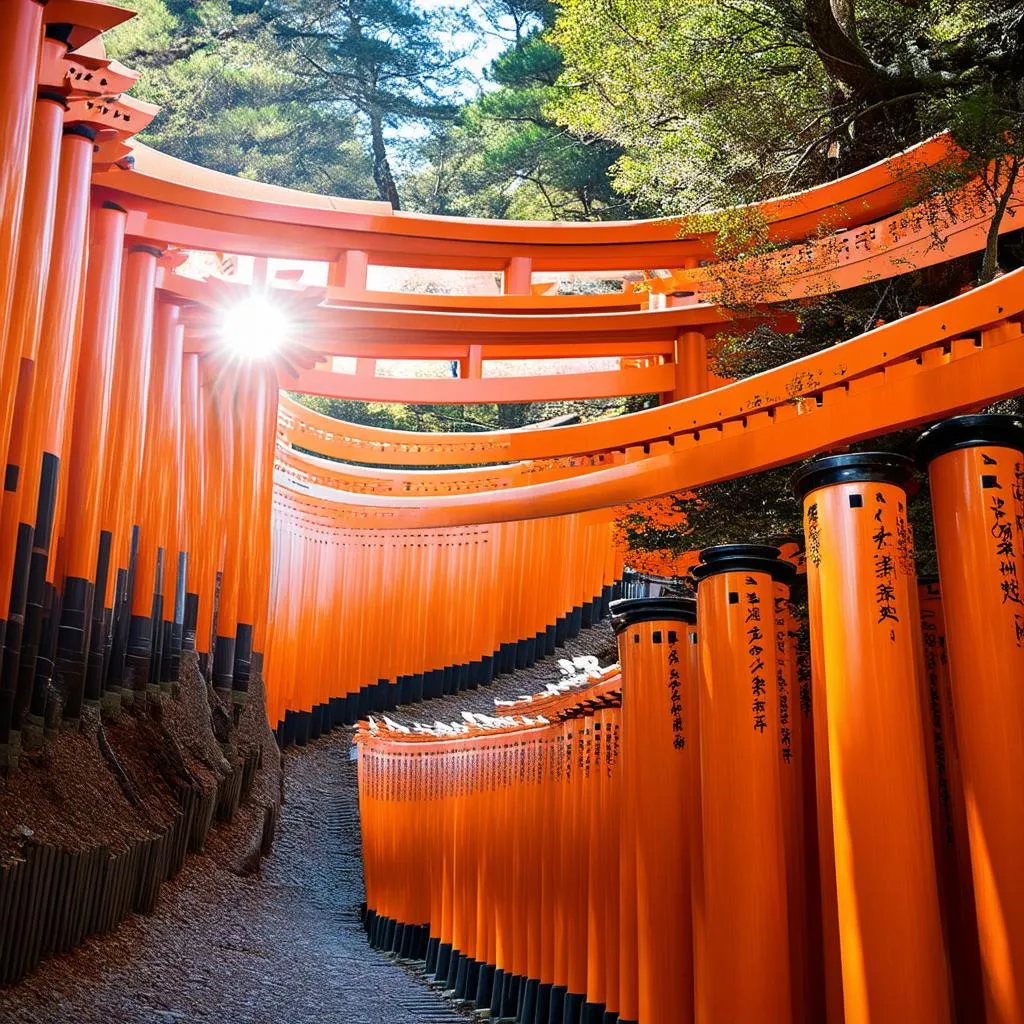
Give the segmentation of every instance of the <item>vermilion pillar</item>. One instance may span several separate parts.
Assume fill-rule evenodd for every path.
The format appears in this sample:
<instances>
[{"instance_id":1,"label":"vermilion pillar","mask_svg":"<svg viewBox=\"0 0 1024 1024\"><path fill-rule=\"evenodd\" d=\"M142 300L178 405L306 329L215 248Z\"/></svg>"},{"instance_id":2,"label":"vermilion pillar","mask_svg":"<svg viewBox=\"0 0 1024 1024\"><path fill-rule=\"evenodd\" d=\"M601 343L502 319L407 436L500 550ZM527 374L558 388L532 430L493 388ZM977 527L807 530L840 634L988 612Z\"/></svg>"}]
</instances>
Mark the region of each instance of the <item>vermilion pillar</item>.
<instances>
[{"instance_id":1,"label":"vermilion pillar","mask_svg":"<svg viewBox=\"0 0 1024 1024\"><path fill-rule=\"evenodd\" d=\"M156 262L163 251L146 243L131 242L124 260L123 281L117 337L110 428L111 442L106 449L104 479L104 507L101 520L102 527L111 534L111 567L108 575L105 605L110 623L107 677L116 699L129 703L134 699L133 688L124 686L124 660L129 628L130 574L132 563L134 512L143 459L152 344Z\"/></svg>"},{"instance_id":2,"label":"vermilion pillar","mask_svg":"<svg viewBox=\"0 0 1024 1024\"><path fill-rule=\"evenodd\" d=\"M676 401L702 393L708 389L707 340L702 331L684 331L679 334L674 343L674 387L671 399Z\"/></svg>"},{"instance_id":3,"label":"vermilion pillar","mask_svg":"<svg viewBox=\"0 0 1024 1024\"><path fill-rule=\"evenodd\" d=\"M53 240L53 222L56 205L60 147L66 104L60 92L45 88L39 90L34 109L29 157L33 172L26 185L21 212L20 244L15 258L17 265L17 286L8 305L9 312L0 331L7 340L0 369L0 451L7 457L11 439L12 421L23 360L34 360L37 346ZM66 52L66 46L56 40L46 39L42 48L52 57Z\"/></svg>"},{"instance_id":4,"label":"vermilion pillar","mask_svg":"<svg viewBox=\"0 0 1024 1024\"><path fill-rule=\"evenodd\" d=\"M6 307L11 315L5 316L0 331L7 337L0 372L0 446L6 465L0 527L0 611L3 615L4 640L12 602L19 534L20 498L24 486L23 465L29 405L31 398L37 348L52 245L54 213L56 207L60 144L65 106L61 98L46 91L36 101L30 152L34 171L29 188L25 191L21 232L22 247L9 258L17 262L19 287ZM17 724L22 712L16 708L17 668L10 655L0 677L0 766L8 754L9 730L15 728L14 744L21 742ZM21 612L11 631L17 634L11 651L20 649ZM15 420L15 406L22 410ZM10 227L5 218L2 232ZM5 12L19 6L13 3ZM27 537L20 546L24 552Z\"/></svg>"},{"instance_id":5,"label":"vermilion pillar","mask_svg":"<svg viewBox=\"0 0 1024 1024\"><path fill-rule=\"evenodd\" d=\"M912 465L904 458L882 452L825 457L798 472L793 483L803 501L813 658L824 683L817 696L826 703L827 735L816 735L815 742L827 742L835 875L845 1020L853 1024L881 1021L946 1021L950 1019L947 965L944 951L933 853L921 706L916 675L919 628L911 588L916 585L913 548L906 516L906 487L912 478Z\"/></svg>"},{"instance_id":6,"label":"vermilion pillar","mask_svg":"<svg viewBox=\"0 0 1024 1024\"><path fill-rule=\"evenodd\" d=\"M262 368L262 381L265 397L263 436L259 443L259 460L255 478L254 517L255 553L255 598L251 671L262 675L269 610L270 581L272 564L271 527L273 500L273 478L279 398L280 392L276 371L269 365Z\"/></svg>"},{"instance_id":7,"label":"vermilion pillar","mask_svg":"<svg viewBox=\"0 0 1024 1024\"><path fill-rule=\"evenodd\" d=\"M713 1024L724 1021L788 1021L792 1019L785 830L780 774L773 575L792 570L777 559L777 549L755 545L724 545L703 550L700 564L691 571L696 580L701 674L699 704L701 777L702 880L700 890L702 905L696 937L696 1020Z\"/></svg>"},{"instance_id":8,"label":"vermilion pillar","mask_svg":"<svg viewBox=\"0 0 1024 1024\"><path fill-rule=\"evenodd\" d=\"M16 282L20 280L18 257L23 200L29 156L29 145L39 68L43 5L35 0L6 0L0 7L0 36L3 40L4 58L0 63L0 95L4 96L0 108L0 352L6 344L10 305ZM0 735L0 745L6 741Z\"/></svg>"},{"instance_id":9,"label":"vermilion pillar","mask_svg":"<svg viewBox=\"0 0 1024 1024\"><path fill-rule=\"evenodd\" d=\"M949 673L945 625L940 585L937 577L918 579L918 595L923 645L922 689L925 722L926 752L929 757L929 786L932 802L933 834L939 883L954 986L956 1020L982 1019L985 1011L966 813Z\"/></svg>"},{"instance_id":10,"label":"vermilion pillar","mask_svg":"<svg viewBox=\"0 0 1024 1024\"><path fill-rule=\"evenodd\" d=\"M239 425L249 436L248 455L239 469L240 481L238 514L247 526L239 534L239 547L236 558L240 574L237 627L235 641L232 689L240 702L248 691L255 651L254 640L257 629L262 639L262 622L267 614L262 573L270 569L266 546L269 542L269 510L272 500L272 467L278 391L276 376L269 366L253 365L247 383L249 394L246 422Z\"/></svg>"},{"instance_id":11,"label":"vermilion pillar","mask_svg":"<svg viewBox=\"0 0 1024 1024\"><path fill-rule=\"evenodd\" d=\"M201 460L203 456L203 423L201 403L199 353L188 353L184 355L182 371L182 457L184 505L184 521L182 525L182 536L189 563L183 622L182 646L184 650L195 651L199 600L198 582L200 561L196 556L202 545L202 519L204 504L204 475Z\"/></svg>"},{"instance_id":12,"label":"vermilion pillar","mask_svg":"<svg viewBox=\"0 0 1024 1024\"><path fill-rule=\"evenodd\" d=\"M250 367L244 366L235 377L234 368L226 368L218 382L214 397L214 407L218 422L221 461L222 514L221 525L224 541L220 563L221 581L217 606L216 631L213 655L213 685L227 704L232 703L240 568L237 559L240 531L250 526L240 522L239 500L241 468L250 448L251 432L247 422L250 410L247 391L239 386L239 379L249 373Z\"/></svg>"},{"instance_id":13,"label":"vermilion pillar","mask_svg":"<svg viewBox=\"0 0 1024 1024\"><path fill-rule=\"evenodd\" d=\"M90 237L72 439L67 468L67 518L63 543L66 558L62 590L60 626L57 639L56 683L66 692L64 719L73 724L79 717L83 697L97 707L100 699L100 673L92 673L90 690L84 694L86 661L92 629L102 630L103 601L110 558L110 532L100 530L104 460L108 443L118 304L127 212L110 202L94 205L90 217Z\"/></svg>"},{"instance_id":14,"label":"vermilion pillar","mask_svg":"<svg viewBox=\"0 0 1024 1024\"><path fill-rule=\"evenodd\" d=\"M638 1000L637 1021L672 1020L681 1023L694 1020L691 873L694 840L699 834L698 798L699 750L696 726L697 684L688 650L696 641L696 603L693 599L664 597L620 600L612 603L612 623L617 635L623 679L623 702L640 742L630 747L629 757L635 758L627 799L636 804L636 860L635 864Z\"/></svg>"},{"instance_id":15,"label":"vermilion pillar","mask_svg":"<svg viewBox=\"0 0 1024 1024\"><path fill-rule=\"evenodd\" d=\"M1024 1020L1024 879L1020 871L1024 837L1024 804L1019 787L1024 776L1024 598L1019 560L1024 552L1024 421L1010 416L964 416L943 422L924 434L919 443L920 460L928 466L942 593L952 695L964 791L983 976L986 1021L1017 1022Z\"/></svg>"},{"instance_id":16,"label":"vermilion pillar","mask_svg":"<svg viewBox=\"0 0 1024 1024\"><path fill-rule=\"evenodd\" d=\"M214 370L207 362L199 367L200 378L199 403L202 445L200 461L205 511L210 527L195 539L192 579L195 583L197 599L196 647L201 671L208 677L211 668L210 661L213 637L213 624L219 571L222 563L223 541L223 525L227 496L227 482L231 469L229 451L225 451L221 416L218 408L219 386Z\"/></svg>"},{"instance_id":17,"label":"vermilion pillar","mask_svg":"<svg viewBox=\"0 0 1024 1024\"><path fill-rule=\"evenodd\" d=\"M365 291L367 286L368 262L368 253L361 250L346 250L341 252L335 261L328 268L328 285L352 291Z\"/></svg>"},{"instance_id":18,"label":"vermilion pillar","mask_svg":"<svg viewBox=\"0 0 1024 1024\"><path fill-rule=\"evenodd\" d=\"M178 329L179 306L163 302L156 306L140 487L137 496L135 520L138 526L138 543L132 591L124 676L125 689L134 689L137 698L148 692L153 700L159 699L161 688L160 674L163 633L165 580L168 574L174 579L178 551L166 551L164 524L180 481L168 479L173 473L171 429L181 400L182 339Z\"/></svg>"},{"instance_id":19,"label":"vermilion pillar","mask_svg":"<svg viewBox=\"0 0 1024 1024\"><path fill-rule=\"evenodd\" d=\"M503 285L503 293L509 295L521 295L525 296L531 294L532 271L532 259L527 256L515 256L510 259L504 272Z\"/></svg>"},{"instance_id":20,"label":"vermilion pillar","mask_svg":"<svg viewBox=\"0 0 1024 1024\"><path fill-rule=\"evenodd\" d=\"M12 590L11 612L5 644L5 672L17 665L19 694L32 694L26 741L38 740L46 711L49 671L36 681L36 664L43 622L43 613L65 431L77 362L79 311L88 216L90 180L95 129L79 124L65 126L61 149L57 207L54 222L54 238L33 385L24 428L23 486L19 487L19 548ZM10 628L20 619L24 623L20 638Z\"/></svg>"}]
</instances>

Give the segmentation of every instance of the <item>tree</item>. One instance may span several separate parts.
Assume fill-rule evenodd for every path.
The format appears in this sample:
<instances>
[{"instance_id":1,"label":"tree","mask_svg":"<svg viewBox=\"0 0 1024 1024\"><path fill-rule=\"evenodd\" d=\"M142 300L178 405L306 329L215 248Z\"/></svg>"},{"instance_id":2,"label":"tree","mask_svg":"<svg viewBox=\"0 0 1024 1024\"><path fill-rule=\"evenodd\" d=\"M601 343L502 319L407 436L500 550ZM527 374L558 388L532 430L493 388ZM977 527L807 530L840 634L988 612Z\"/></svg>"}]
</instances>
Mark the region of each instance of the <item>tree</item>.
<instances>
[{"instance_id":1,"label":"tree","mask_svg":"<svg viewBox=\"0 0 1024 1024\"><path fill-rule=\"evenodd\" d=\"M388 152L387 131L402 125L454 117L454 92L466 76L458 61L463 54L447 44L445 31L452 27L452 16L418 7L410 0L282 0L274 28L277 38L291 50L295 71L305 83L304 94L323 110L344 115L355 111L369 134L373 178L380 198L399 210L400 196Z\"/></svg>"},{"instance_id":2,"label":"tree","mask_svg":"<svg viewBox=\"0 0 1024 1024\"><path fill-rule=\"evenodd\" d=\"M744 377L865 331L878 319L891 319L948 297L973 280L987 281L1001 264L1020 264L1018 241L998 233L1020 171L1024 113L1020 68L1024 65L1024 9L1009 0L929 0L892 4L852 0L606 0L565 0L552 37L564 54L563 93L556 115L570 130L619 145L624 153L612 169L616 186L628 194L672 212L754 201L819 182L899 151L933 132L948 128L971 156L953 177L945 171L924 182L937 204L948 187L978 174L993 211L985 254L792 307L800 326L789 334L763 327L747 335L722 340L712 354L716 373ZM706 487L673 501L687 527L665 532L634 509L628 529L636 546L658 549L664 540L696 546L799 530L799 510L788 494L787 470ZM721 256L756 253L770 246L742 216L710 214L702 226L720 231ZM912 507L923 566L929 562L927 501L919 497ZM868 446L907 451L914 433L871 441Z\"/></svg>"},{"instance_id":3,"label":"tree","mask_svg":"<svg viewBox=\"0 0 1024 1024\"><path fill-rule=\"evenodd\" d=\"M300 81L289 69L272 30L275 12L269 3L252 0L248 4L209 0L201 5L164 0L117 0L138 10L137 17L104 36L108 52L143 75L132 93L161 106L161 112L140 139L171 155L227 173L309 191L368 198L375 192L368 162L357 139L353 118L336 111L329 114L304 100Z\"/></svg>"},{"instance_id":4,"label":"tree","mask_svg":"<svg viewBox=\"0 0 1024 1024\"><path fill-rule=\"evenodd\" d=\"M626 151L614 170L618 187L674 210L682 203L697 208L762 198L840 174L903 148L932 131L971 124L987 131L986 157L1005 143L1007 130L1017 139L1024 137L1020 68L1024 59L1024 16L1016 0L920 0L914 3L857 2L853 0L623 0L566 0L553 37L564 53L566 97L557 110L560 120L573 130L619 144ZM972 116L981 106L1000 113L996 120Z\"/></svg>"},{"instance_id":5,"label":"tree","mask_svg":"<svg viewBox=\"0 0 1024 1024\"><path fill-rule=\"evenodd\" d=\"M472 405L450 404L421 404L411 405L338 399L313 395L293 394L293 398L300 403L321 413L343 421L388 429L439 433L489 431L520 428L550 419L568 416L583 422L634 410L632 399L608 400L572 400L530 403L513 403Z\"/></svg>"},{"instance_id":6,"label":"tree","mask_svg":"<svg viewBox=\"0 0 1024 1024\"><path fill-rule=\"evenodd\" d=\"M522 219L585 220L624 216L629 210L609 182L608 169L620 154L618 148L598 140L587 142L557 123L548 110L560 99L564 89L558 83L562 70L562 55L549 37L556 7L548 0L489 0L481 6L481 31L504 38L509 44L484 73L489 88L477 99L463 107L457 123L441 126L419 151L427 166L413 177L410 187L418 207L429 212Z\"/></svg>"}]
</instances>

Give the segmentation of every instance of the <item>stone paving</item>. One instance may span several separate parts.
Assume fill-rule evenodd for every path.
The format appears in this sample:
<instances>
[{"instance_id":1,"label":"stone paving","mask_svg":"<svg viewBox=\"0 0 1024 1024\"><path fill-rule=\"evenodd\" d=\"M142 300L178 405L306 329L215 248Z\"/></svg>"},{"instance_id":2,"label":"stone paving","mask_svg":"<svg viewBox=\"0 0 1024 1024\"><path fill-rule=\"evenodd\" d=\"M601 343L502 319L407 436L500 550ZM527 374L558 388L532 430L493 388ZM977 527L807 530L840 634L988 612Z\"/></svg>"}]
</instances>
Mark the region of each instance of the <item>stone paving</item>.
<instances>
[{"instance_id":1,"label":"stone paving","mask_svg":"<svg viewBox=\"0 0 1024 1024\"><path fill-rule=\"evenodd\" d=\"M259 876L238 877L206 855L190 857L179 877L166 886L153 915L133 915L113 933L92 939L68 955L48 960L19 986L0 992L0 1022L14 1024L381 1024L454 1024L470 1016L445 1002L412 967L404 969L368 946L357 915L363 896L355 764L349 760L352 730L343 730L285 756L285 802L277 841ZM555 656L477 691L469 691L397 711L391 717L401 721L455 720L462 709L493 712L493 701L535 691L559 675L556 658L613 650L614 642L606 626L586 631Z\"/></svg>"}]
</instances>

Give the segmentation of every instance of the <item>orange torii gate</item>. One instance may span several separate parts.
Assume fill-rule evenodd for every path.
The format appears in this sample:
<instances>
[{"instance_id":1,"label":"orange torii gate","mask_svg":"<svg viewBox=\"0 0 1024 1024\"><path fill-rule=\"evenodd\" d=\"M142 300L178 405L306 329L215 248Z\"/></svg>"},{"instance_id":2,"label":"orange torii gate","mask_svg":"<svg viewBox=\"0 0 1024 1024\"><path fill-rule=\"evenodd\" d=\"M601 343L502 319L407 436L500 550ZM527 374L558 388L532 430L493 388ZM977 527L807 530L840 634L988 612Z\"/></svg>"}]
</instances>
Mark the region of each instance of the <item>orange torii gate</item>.
<instances>
[{"instance_id":1,"label":"orange torii gate","mask_svg":"<svg viewBox=\"0 0 1024 1024\"><path fill-rule=\"evenodd\" d=\"M726 383L708 373L708 341L763 319L784 324L779 302L853 287L981 249L992 209L970 181L928 216L928 181L964 157L945 135L831 183L750 207L776 251L718 265L713 234L679 218L604 224L504 223L397 213L384 204L305 194L200 169L131 141L157 111L125 94L138 76L106 57L99 36L131 14L101 0L9 0L0 7L5 103L0 115L0 435L7 462L0 511L0 768L91 713L158 708L174 691L183 652L193 652L225 709L239 710L255 672L266 677L269 718L286 744L421 698L473 687L532 663L608 612L623 562L611 543L616 506L793 462L885 432L975 411L1024 389L1024 270L755 378ZM750 1020L1024 1020L1024 902L1015 862L1024 830L1016 789L1024 720L1013 683L1024 633L1017 569L1024 427L1016 419L949 419L921 441L933 493L942 581L917 587L905 510L911 467L880 456L838 456L803 471L811 680L800 676L794 647L793 568L768 549L744 544L702 553L696 603L615 605L622 668L581 693L532 702L527 716L416 736L374 723L361 733L368 900L373 941L427 961L460 995L521 1024ZM614 420L516 431L428 436L356 426L314 413L281 391L408 403L517 401L660 394L660 406ZM500 295L392 294L370 287L373 266L500 274ZM613 369L494 378L489 362L611 357ZM570 297L535 276L580 273L624 279L621 294ZM459 375L443 382L377 375L379 359L452 361ZM189 268L193 252L255 257L252 283ZM274 258L322 265L325 284L271 273ZM755 310L737 319L726 299L739 286ZM417 884L424 849L434 860L428 885ZM356 373L337 373L337 358L355 358ZM266 326L279 344L256 352ZM230 340L229 321L255 302Z\"/></svg>"}]
</instances>

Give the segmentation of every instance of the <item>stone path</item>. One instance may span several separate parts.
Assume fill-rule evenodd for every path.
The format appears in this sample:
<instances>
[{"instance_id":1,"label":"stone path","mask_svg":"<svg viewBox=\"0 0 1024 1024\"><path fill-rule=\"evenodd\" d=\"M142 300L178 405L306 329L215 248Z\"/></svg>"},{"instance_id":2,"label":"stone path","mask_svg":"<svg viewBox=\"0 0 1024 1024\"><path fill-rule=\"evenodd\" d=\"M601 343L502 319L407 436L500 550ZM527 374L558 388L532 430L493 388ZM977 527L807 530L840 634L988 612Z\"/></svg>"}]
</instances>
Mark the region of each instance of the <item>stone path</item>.
<instances>
[{"instance_id":1,"label":"stone path","mask_svg":"<svg viewBox=\"0 0 1024 1024\"><path fill-rule=\"evenodd\" d=\"M153 915L131 917L113 933L91 939L69 955L47 961L20 986L0 993L0 1022L16 1024L336 1024L454 1024L468 1017L447 1003L414 972L405 970L369 947L357 918L363 896L355 764L348 759L352 731L345 729L285 757L285 805L277 840L258 877L241 878L204 856L191 857L179 877L166 887ZM398 711L392 716L400 720L452 720L463 709L492 712L494 700L534 691L559 673L553 658L493 685ZM601 651L613 645L609 630L600 628L585 632L556 657Z\"/></svg>"}]
</instances>

